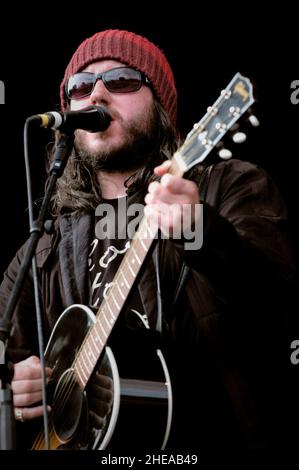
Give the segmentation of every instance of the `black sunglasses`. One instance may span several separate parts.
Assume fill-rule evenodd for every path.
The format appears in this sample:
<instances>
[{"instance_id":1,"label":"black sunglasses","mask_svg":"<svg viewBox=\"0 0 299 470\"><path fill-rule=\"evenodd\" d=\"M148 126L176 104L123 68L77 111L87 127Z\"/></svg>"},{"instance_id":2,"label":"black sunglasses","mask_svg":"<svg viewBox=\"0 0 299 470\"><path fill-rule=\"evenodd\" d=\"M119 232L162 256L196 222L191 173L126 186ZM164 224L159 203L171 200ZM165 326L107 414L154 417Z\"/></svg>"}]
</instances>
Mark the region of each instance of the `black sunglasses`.
<instances>
[{"instance_id":1,"label":"black sunglasses","mask_svg":"<svg viewBox=\"0 0 299 470\"><path fill-rule=\"evenodd\" d=\"M65 88L66 96L71 100L79 100L90 95L93 91L97 80L101 79L108 90L113 93L127 93L137 91L140 89L143 83L148 84L151 82L139 71L129 67L119 67L100 73L80 72L71 76L66 83Z\"/></svg>"}]
</instances>

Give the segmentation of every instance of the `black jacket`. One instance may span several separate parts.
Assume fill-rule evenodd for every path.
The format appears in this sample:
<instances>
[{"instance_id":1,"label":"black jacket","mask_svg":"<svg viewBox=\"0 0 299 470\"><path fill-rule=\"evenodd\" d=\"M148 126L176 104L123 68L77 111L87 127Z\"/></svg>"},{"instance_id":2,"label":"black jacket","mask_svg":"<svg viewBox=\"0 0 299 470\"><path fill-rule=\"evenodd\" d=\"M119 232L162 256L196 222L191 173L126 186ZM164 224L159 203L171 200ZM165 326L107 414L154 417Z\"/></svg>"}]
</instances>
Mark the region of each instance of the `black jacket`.
<instances>
[{"instance_id":1,"label":"black jacket","mask_svg":"<svg viewBox=\"0 0 299 470\"><path fill-rule=\"evenodd\" d=\"M295 272L288 236L286 208L276 187L263 169L237 159L216 164L212 171L203 211L204 223L203 246L198 250L184 250L184 244L168 240L160 240L152 256L147 260L138 288L143 305L152 327L156 327L157 296L156 263L158 258L163 310L163 328L166 350L172 372L175 400L175 416L170 445L176 448L206 448L224 447L251 449L275 445L284 438L288 409L286 398L289 392L288 373L289 315L293 312L289 305L293 295ZM63 215L56 221L54 234L42 236L37 249L37 263L39 268L41 296L43 302L46 340L61 312L72 303L87 303L89 285L87 265L88 252L91 239L92 215L86 214L79 218ZM10 343L10 353L14 361L18 361L33 353L38 355L32 282L28 275L16 312L14 333ZM17 254L5 274L0 293L1 312L12 288L22 255L23 247ZM176 290L184 266L188 267L185 283L178 296Z\"/></svg>"}]
</instances>

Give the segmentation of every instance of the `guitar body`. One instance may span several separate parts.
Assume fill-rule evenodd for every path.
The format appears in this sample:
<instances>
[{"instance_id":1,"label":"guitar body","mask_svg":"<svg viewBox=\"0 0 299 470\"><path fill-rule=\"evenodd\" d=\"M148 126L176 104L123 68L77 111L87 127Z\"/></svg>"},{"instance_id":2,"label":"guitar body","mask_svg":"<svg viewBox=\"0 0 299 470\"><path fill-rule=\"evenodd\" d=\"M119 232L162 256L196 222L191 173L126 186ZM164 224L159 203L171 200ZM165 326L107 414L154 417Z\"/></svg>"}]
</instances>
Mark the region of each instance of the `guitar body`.
<instances>
[{"instance_id":1,"label":"guitar body","mask_svg":"<svg viewBox=\"0 0 299 470\"><path fill-rule=\"evenodd\" d=\"M170 380L166 364L158 344L159 338L158 333L148 328L147 324L138 312L131 311L120 317L86 387L83 390L76 378L73 365L88 332L97 320L92 310L84 305L75 304L66 309L59 318L54 328L45 353L46 365L53 370L48 388L48 393L52 407L49 417L49 427L50 449L107 449L111 450L128 449L164 449L169 435L172 416L172 397ZM97 420L91 419L89 405L94 397L89 396L95 373L109 380L110 388L109 398L99 390ZM44 434L42 430L33 445L33 449L45 449Z\"/></svg>"}]
</instances>

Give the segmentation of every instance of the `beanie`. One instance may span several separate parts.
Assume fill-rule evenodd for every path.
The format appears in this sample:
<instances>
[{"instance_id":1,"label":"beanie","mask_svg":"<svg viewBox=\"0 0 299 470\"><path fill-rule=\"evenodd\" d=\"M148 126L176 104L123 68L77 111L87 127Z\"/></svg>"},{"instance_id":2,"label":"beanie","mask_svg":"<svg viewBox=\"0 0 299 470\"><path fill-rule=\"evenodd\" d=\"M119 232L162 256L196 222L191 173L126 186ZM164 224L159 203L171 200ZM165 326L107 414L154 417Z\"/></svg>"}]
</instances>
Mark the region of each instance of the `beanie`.
<instances>
[{"instance_id":1,"label":"beanie","mask_svg":"<svg viewBox=\"0 0 299 470\"><path fill-rule=\"evenodd\" d=\"M70 76L80 71L93 62L105 59L114 59L134 68L145 74L151 83L158 99L174 125L176 124L177 104L177 93L173 74L169 64L163 52L155 45L144 37L128 31L111 29L97 33L91 37L82 42L73 55L66 69L64 77L60 87L61 109L65 110L67 106L67 101L65 93L65 84Z\"/></svg>"}]
</instances>

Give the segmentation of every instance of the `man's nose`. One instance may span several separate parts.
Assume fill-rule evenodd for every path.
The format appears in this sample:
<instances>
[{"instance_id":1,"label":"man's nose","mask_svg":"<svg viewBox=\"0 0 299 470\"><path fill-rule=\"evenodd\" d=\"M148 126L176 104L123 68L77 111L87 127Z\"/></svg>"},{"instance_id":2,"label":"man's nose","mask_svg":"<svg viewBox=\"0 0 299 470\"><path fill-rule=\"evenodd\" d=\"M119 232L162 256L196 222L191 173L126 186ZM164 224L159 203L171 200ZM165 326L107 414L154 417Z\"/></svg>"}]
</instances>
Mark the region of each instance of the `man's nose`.
<instances>
[{"instance_id":1,"label":"man's nose","mask_svg":"<svg viewBox=\"0 0 299 470\"><path fill-rule=\"evenodd\" d=\"M103 79L98 78L95 84L92 92L90 96L90 100L92 104L107 103L110 101L110 93L105 86L102 80Z\"/></svg>"}]
</instances>

